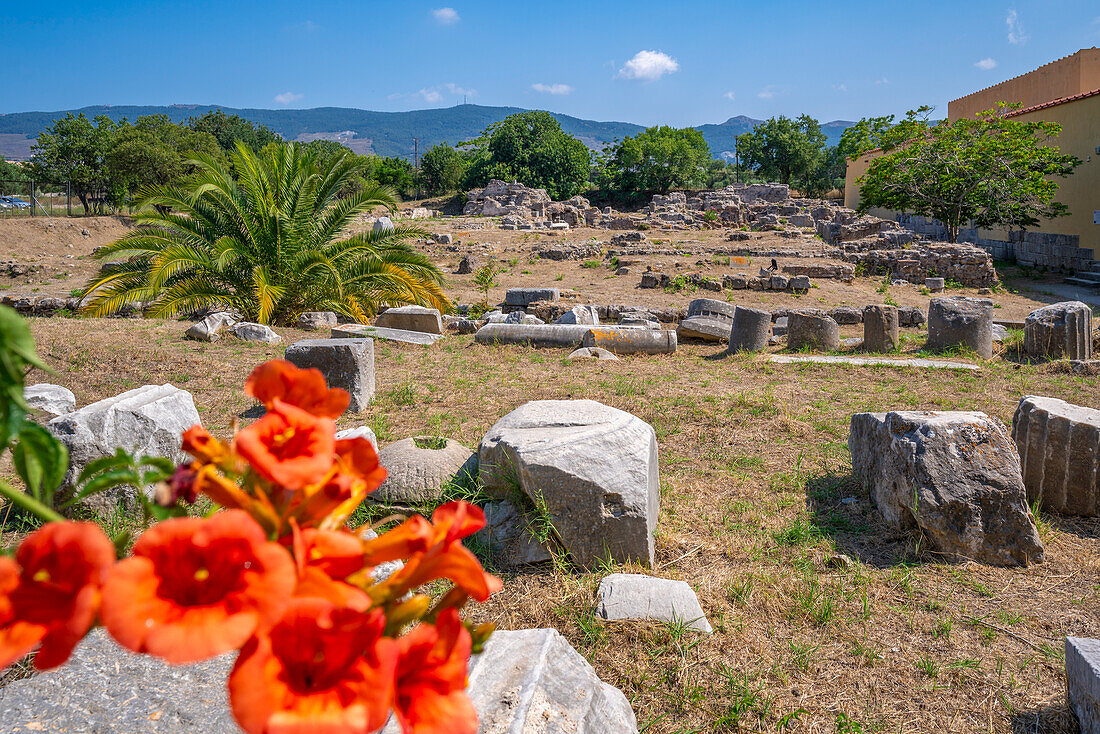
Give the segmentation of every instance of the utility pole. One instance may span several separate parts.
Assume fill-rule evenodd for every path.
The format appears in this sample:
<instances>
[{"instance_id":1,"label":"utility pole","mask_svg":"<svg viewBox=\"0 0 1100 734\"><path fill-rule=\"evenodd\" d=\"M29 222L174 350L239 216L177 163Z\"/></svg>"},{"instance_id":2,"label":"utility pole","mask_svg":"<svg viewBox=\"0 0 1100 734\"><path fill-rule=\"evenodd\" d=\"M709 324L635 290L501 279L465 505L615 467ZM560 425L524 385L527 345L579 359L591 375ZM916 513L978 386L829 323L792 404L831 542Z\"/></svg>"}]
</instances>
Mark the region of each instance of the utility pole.
<instances>
[{"instance_id":1,"label":"utility pole","mask_svg":"<svg viewBox=\"0 0 1100 734\"><path fill-rule=\"evenodd\" d=\"M417 198L420 199L420 183L418 157L418 138L414 138L414 176L416 180L417 190Z\"/></svg>"}]
</instances>

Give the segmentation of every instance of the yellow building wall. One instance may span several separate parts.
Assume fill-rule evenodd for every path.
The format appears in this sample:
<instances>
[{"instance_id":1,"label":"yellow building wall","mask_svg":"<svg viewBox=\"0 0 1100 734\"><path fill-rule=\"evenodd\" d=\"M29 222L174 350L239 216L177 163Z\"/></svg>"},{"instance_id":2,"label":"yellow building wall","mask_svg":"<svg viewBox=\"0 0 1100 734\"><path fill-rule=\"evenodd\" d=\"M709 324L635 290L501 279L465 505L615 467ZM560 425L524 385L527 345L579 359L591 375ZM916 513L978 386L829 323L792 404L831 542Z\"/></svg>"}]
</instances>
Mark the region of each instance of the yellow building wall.
<instances>
[{"instance_id":1,"label":"yellow building wall","mask_svg":"<svg viewBox=\"0 0 1100 734\"><path fill-rule=\"evenodd\" d=\"M1035 231L1079 236L1079 247L1093 249L1094 259L1100 260L1100 224L1094 223L1094 212L1100 212L1100 153L1096 152L1100 144L1100 94L1015 116L1011 119L1026 121L1044 120L1061 124L1063 129L1059 137L1050 142L1064 152L1075 155L1083 162L1070 177L1058 180L1059 188L1056 200L1066 204L1071 212L1070 216L1041 221ZM854 209L858 207L860 200L860 190L856 182L866 171L870 161L882 152L874 151L847 162L844 206ZM982 239L1008 240L1007 231L983 231L978 232ZM895 219L896 213L885 210L872 210L868 213L887 219Z\"/></svg>"},{"instance_id":2,"label":"yellow building wall","mask_svg":"<svg viewBox=\"0 0 1100 734\"><path fill-rule=\"evenodd\" d=\"M952 101L948 104L948 118L953 120L972 116L981 111L991 109L1001 102L1018 103L1024 108L1091 91L1100 88L1100 48L1089 48L1045 65L1035 70Z\"/></svg>"}]
</instances>

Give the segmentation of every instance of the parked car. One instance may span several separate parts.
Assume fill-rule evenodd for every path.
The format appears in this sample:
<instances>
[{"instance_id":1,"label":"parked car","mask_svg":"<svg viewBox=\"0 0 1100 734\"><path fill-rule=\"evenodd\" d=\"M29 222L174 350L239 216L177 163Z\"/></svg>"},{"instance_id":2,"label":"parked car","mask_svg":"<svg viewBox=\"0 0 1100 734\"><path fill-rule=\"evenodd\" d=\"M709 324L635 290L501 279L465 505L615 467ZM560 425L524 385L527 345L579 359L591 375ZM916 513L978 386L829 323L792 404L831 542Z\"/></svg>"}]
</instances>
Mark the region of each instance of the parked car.
<instances>
[{"instance_id":1,"label":"parked car","mask_svg":"<svg viewBox=\"0 0 1100 734\"><path fill-rule=\"evenodd\" d=\"M0 196L0 208L16 208L20 209L25 208L30 208L31 205L27 202L15 196Z\"/></svg>"}]
</instances>

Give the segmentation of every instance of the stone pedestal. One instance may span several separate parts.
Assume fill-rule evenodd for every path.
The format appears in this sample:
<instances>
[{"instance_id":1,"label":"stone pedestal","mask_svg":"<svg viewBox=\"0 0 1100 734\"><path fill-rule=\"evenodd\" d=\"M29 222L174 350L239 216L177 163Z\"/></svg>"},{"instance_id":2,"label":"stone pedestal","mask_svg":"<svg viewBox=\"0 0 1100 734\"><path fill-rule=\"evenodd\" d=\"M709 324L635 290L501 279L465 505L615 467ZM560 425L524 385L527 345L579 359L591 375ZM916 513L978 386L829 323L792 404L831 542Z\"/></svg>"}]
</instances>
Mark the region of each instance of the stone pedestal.
<instances>
[{"instance_id":1,"label":"stone pedestal","mask_svg":"<svg viewBox=\"0 0 1100 734\"><path fill-rule=\"evenodd\" d=\"M929 303L927 348L932 351L940 351L954 347L970 349L982 358L988 359L992 357L993 330L993 304L992 300L964 297L945 297L932 299Z\"/></svg>"},{"instance_id":2,"label":"stone pedestal","mask_svg":"<svg viewBox=\"0 0 1100 734\"><path fill-rule=\"evenodd\" d=\"M788 317L788 348L793 351L797 351L807 346L820 351L836 351L840 348L839 325L828 314L819 309L802 309L789 312Z\"/></svg>"},{"instance_id":3,"label":"stone pedestal","mask_svg":"<svg viewBox=\"0 0 1100 734\"><path fill-rule=\"evenodd\" d=\"M1087 516L1100 516L1100 472L1096 466L1100 455L1100 410L1070 404L1058 399L1025 395L1014 414L1012 431L1020 456L1022 474L1030 502L1038 499L1044 509L1065 514Z\"/></svg>"},{"instance_id":4,"label":"stone pedestal","mask_svg":"<svg viewBox=\"0 0 1100 734\"><path fill-rule=\"evenodd\" d=\"M863 351L874 352L891 352L897 350L899 343L899 321L897 308L889 305L868 305L863 310L864 337L863 342Z\"/></svg>"}]
</instances>

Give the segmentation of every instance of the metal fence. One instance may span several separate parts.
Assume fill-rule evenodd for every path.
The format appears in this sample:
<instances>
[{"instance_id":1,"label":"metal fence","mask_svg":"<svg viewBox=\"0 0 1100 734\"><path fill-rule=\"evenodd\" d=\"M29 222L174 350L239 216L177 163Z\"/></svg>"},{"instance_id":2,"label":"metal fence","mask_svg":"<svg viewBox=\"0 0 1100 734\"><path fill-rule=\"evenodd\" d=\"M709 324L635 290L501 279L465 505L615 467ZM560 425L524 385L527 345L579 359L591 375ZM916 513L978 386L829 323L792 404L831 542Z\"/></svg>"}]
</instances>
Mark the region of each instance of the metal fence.
<instances>
[{"instance_id":1,"label":"metal fence","mask_svg":"<svg viewBox=\"0 0 1100 734\"><path fill-rule=\"evenodd\" d=\"M112 205L105 192L93 192L82 199L68 182L60 183L46 183L29 180L0 180L0 217L46 216L51 217L116 214L121 213Z\"/></svg>"}]
</instances>

